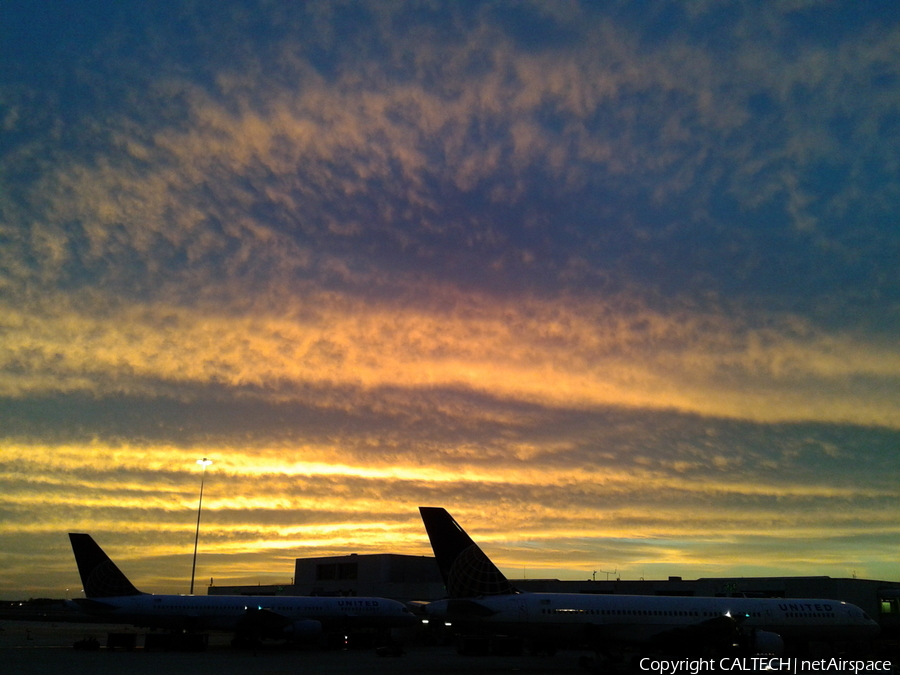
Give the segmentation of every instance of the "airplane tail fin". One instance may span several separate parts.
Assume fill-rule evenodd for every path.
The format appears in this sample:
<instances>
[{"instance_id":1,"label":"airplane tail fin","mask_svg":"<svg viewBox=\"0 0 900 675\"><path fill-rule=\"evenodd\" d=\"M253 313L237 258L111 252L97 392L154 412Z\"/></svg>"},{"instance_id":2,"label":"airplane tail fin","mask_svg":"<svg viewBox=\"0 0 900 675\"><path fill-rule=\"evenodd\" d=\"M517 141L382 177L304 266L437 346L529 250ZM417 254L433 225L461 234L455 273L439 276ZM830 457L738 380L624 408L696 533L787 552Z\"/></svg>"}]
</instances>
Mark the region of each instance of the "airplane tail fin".
<instances>
[{"instance_id":1,"label":"airplane tail fin","mask_svg":"<svg viewBox=\"0 0 900 675\"><path fill-rule=\"evenodd\" d=\"M68 533L83 586L84 592L87 598L97 598L143 595L127 578L118 568L89 534L75 533Z\"/></svg>"},{"instance_id":2,"label":"airplane tail fin","mask_svg":"<svg viewBox=\"0 0 900 675\"><path fill-rule=\"evenodd\" d=\"M480 549L463 529L445 509L436 507L418 507L450 599L485 596L514 594L519 592Z\"/></svg>"}]
</instances>

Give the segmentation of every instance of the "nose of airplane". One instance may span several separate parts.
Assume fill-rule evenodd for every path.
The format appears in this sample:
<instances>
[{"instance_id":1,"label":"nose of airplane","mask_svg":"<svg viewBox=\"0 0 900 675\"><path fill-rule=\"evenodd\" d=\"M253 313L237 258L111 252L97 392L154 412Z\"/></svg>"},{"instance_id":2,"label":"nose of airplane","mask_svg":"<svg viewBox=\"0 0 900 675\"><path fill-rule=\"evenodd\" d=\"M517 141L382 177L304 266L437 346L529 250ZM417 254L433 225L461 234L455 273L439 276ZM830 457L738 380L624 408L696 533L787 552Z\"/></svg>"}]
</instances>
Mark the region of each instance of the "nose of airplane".
<instances>
[{"instance_id":1,"label":"nose of airplane","mask_svg":"<svg viewBox=\"0 0 900 675\"><path fill-rule=\"evenodd\" d=\"M880 634L881 630L880 624L876 621L867 616L866 615L867 623L867 627L869 627L871 631L872 636L876 637Z\"/></svg>"},{"instance_id":2,"label":"nose of airplane","mask_svg":"<svg viewBox=\"0 0 900 675\"><path fill-rule=\"evenodd\" d=\"M397 601L396 606L397 611L395 615L396 621L396 626L400 627L412 625L417 622L417 618L413 612L405 605Z\"/></svg>"},{"instance_id":3,"label":"nose of airplane","mask_svg":"<svg viewBox=\"0 0 900 675\"><path fill-rule=\"evenodd\" d=\"M400 622L402 626L408 626L417 623L418 619L409 609L405 609L403 614L400 618Z\"/></svg>"}]
</instances>

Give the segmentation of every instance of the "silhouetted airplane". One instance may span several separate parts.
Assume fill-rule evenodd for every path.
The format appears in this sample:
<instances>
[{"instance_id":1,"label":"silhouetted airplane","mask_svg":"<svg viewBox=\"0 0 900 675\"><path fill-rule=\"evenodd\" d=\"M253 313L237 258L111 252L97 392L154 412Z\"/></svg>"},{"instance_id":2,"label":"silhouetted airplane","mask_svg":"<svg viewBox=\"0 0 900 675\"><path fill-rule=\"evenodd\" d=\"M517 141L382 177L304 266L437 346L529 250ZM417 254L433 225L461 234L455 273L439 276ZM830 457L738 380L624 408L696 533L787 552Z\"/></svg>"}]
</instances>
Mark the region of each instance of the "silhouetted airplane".
<instances>
[{"instance_id":1,"label":"silhouetted airplane","mask_svg":"<svg viewBox=\"0 0 900 675\"><path fill-rule=\"evenodd\" d=\"M526 637L538 649L565 647L587 648L603 653L623 644L638 645L674 653L699 654L703 650L717 649L729 654L739 645L751 653L781 653L784 640L860 641L878 637L879 625L851 603L825 599L681 597L550 593L524 593L517 590L444 508L419 507L449 598L426 605L427 614L451 622L458 631Z\"/></svg>"},{"instance_id":2,"label":"silhouetted airplane","mask_svg":"<svg viewBox=\"0 0 900 675\"><path fill-rule=\"evenodd\" d=\"M163 595L143 593L135 587L88 534L69 533L70 539L86 597L73 600L85 613L103 618L112 623L125 623L139 626L191 631L218 630L234 632L237 641L254 641L262 639L297 639L325 632L350 632L369 629L387 629L414 624L416 619L410 610L401 603L390 599L366 597L261 596L219 596Z\"/></svg>"}]
</instances>

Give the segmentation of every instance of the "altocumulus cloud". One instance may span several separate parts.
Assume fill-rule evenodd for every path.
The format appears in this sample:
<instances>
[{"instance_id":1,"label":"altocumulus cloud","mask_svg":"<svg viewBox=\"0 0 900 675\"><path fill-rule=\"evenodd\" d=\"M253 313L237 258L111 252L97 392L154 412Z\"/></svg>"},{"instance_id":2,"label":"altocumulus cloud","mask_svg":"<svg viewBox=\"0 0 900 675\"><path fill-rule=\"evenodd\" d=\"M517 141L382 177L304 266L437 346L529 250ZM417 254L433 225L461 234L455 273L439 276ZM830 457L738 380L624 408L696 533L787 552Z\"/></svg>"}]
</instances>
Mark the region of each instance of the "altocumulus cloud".
<instances>
[{"instance_id":1,"label":"altocumulus cloud","mask_svg":"<svg viewBox=\"0 0 900 675\"><path fill-rule=\"evenodd\" d=\"M33 575L34 566L74 580L63 531L78 528L109 538L151 581L177 588L189 547L198 455L213 457L205 537L217 578L278 573L262 550L292 555L360 550L428 551L414 506L441 502L484 533L504 563L580 575L602 563L665 573L745 572L748 555L761 562L753 570L893 576L897 460L900 370L897 279L898 15L888 6L875 22L851 3L655 3L639 14L626 3L321 3L291 7L249 2L187 3L165 13L131 4L46 7L38 18L10 10L0 84L0 265L3 524L6 590L58 588L67 582ZM835 557L816 555L826 540Z\"/></svg>"}]
</instances>

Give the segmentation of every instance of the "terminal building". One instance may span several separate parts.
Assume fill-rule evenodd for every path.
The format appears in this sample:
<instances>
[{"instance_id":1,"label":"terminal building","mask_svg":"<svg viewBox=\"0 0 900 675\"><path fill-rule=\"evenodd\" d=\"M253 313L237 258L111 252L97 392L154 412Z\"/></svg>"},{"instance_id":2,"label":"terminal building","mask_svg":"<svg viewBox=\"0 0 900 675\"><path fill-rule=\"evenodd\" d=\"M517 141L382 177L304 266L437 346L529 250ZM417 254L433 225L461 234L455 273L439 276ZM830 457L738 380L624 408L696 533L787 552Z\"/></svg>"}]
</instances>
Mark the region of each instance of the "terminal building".
<instances>
[{"instance_id":1,"label":"terminal building","mask_svg":"<svg viewBox=\"0 0 900 675\"><path fill-rule=\"evenodd\" d=\"M670 577L666 580L595 580L575 581L548 579L510 579L519 590L529 592L716 597L820 598L849 602L858 606L881 623L883 637L900 638L900 583L865 579L811 576L807 577L737 577L684 580L680 577ZM405 602L438 600L446 594L434 557L390 554L386 553L296 559L293 584L257 586L209 586L208 594L237 595L300 595L385 597Z\"/></svg>"}]
</instances>

